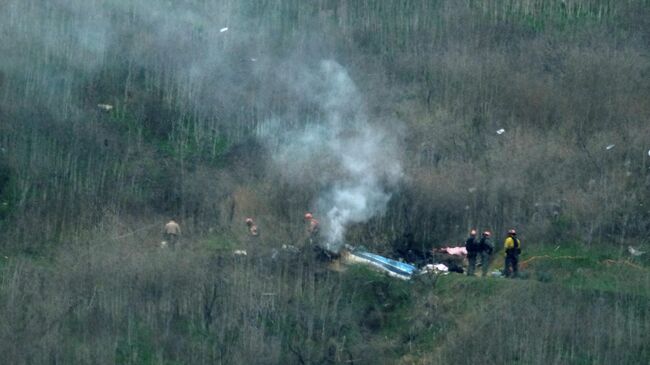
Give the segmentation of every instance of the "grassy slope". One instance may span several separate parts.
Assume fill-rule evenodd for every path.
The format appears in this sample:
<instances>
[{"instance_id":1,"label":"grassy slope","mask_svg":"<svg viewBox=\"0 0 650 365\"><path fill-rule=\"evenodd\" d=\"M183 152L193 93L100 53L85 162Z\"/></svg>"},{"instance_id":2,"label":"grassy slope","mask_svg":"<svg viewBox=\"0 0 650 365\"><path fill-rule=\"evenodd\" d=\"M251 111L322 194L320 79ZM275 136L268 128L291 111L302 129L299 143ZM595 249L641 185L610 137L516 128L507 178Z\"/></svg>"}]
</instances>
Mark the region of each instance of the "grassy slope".
<instances>
[{"instance_id":1,"label":"grassy slope","mask_svg":"<svg viewBox=\"0 0 650 365\"><path fill-rule=\"evenodd\" d=\"M309 363L326 359L331 363L424 364L454 363L461 364L645 364L650 356L647 334L650 327L650 264L648 258L633 260L619 250L566 244L546 247L529 247L522 260L529 263L523 273L527 279L475 278L454 274L438 277L428 275L406 282L387 277L361 266L353 266L339 274L319 268L315 274L290 269L301 265L297 258L289 258L288 266L265 267L270 263L256 258L232 263L227 258L234 247L228 237L216 235L195 244L197 251L188 251L179 256L153 250L138 251L128 259L120 255L95 253L103 257L90 263L94 271L79 282L77 269L86 272L85 265L67 265L65 260L54 263L30 259L46 272L59 272L52 280L42 279L46 289L60 282L83 283L86 279L90 288L100 288L96 296L65 290L59 294L42 294L64 302L80 299L84 304L71 312L64 306L54 311L58 318L66 318L65 325L54 329L53 336L65 335L63 359L78 361L84 358L79 349L87 349L88 354L131 364L175 363L180 357L191 363L213 358L205 348L225 349L224 359L237 359L241 363L260 360L259 356L269 356L266 362L301 363L289 349L294 348ZM202 306L201 295L191 288L198 279L200 291L203 284L218 285L219 303L212 329L204 329L201 314L191 309ZM192 359L162 349L170 339L163 331L169 320L176 321L173 338L182 340L182 349L200 349ZM183 299L187 306L179 316L166 319L167 311L152 317L148 309L152 305L167 308L179 304L167 296ZM276 352L255 354L261 349L252 346L249 358L241 358L243 343L258 343L249 336L259 336L259 344L277 340ZM265 292L277 292L276 308L261 309L252 299ZM32 302L29 313L45 317L51 305L40 307ZM9 281L3 281L7 291L0 299L8 300L14 292L32 292L29 288L13 291ZM86 324L94 321L108 330L90 335ZM216 267L198 257L210 257L213 253L223 257ZM497 269L502 261L497 257L491 269ZM22 266L15 264L6 279ZM114 268L113 259L123 263L119 269ZM254 319L239 316L257 312ZM36 345L42 341L28 336ZM230 270L221 266L235 264Z\"/></svg>"},{"instance_id":2,"label":"grassy slope","mask_svg":"<svg viewBox=\"0 0 650 365\"><path fill-rule=\"evenodd\" d=\"M354 265L343 273L343 295L349 299L345 302L358 316L361 332L352 334L352 341L367 341L369 347L381 353L384 363L421 364L453 363L516 364L592 364L609 363L632 364L645 363L650 357L650 349L646 333L650 328L650 261L648 257L632 258L626 249L606 246L592 247L570 243L563 243L558 245L530 247L522 257L522 278L517 280L490 277L484 278L453 274L437 277L426 275L406 283ZM503 268L500 252L493 259L490 271Z\"/></svg>"},{"instance_id":3,"label":"grassy slope","mask_svg":"<svg viewBox=\"0 0 650 365\"><path fill-rule=\"evenodd\" d=\"M416 290L422 294L411 309L412 313L425 313L429 310L441 312L437 321L416 323L422 333L416 337L414 349L400 359L405 364L453 363L516 364L544 364L557 363L583 364L620 363L629 364L646 363L650 357L650 350L646 333L650 325L650 271L647 261L620 259L618 252L566 245L537 249L523 257L523 262L535 256L544 258L531 260L524 273L528 280L509 280L498 278L470 278L459 275L450 275L439 278L432 290L426 283ZM415 324L408 320L401 332L408 332ZM574 260L567 257L581 257Z\"/></svg>"}]
</instances>

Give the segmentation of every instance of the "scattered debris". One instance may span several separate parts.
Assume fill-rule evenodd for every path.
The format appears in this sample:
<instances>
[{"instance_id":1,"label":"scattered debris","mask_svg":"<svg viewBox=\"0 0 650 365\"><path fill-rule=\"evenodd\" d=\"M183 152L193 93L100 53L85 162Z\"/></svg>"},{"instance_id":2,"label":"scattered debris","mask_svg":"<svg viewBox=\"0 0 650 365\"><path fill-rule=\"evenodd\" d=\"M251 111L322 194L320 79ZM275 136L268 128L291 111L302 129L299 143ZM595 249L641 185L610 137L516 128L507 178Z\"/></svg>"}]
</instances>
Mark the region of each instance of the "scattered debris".
<instances>
[{"instance_id":1,"label":"scattered debris","mask_svg":"<svg viewBox=\"0 0 650 365\"><path fill-rule=\"evenodd\" d=\"M288 254L293 255L301 253L300 249L292 245L283 244L280 249L273 248L272 250L271 259L276 260L281 255L285 256Z\"/></svg>"},{"instance_id":2,"label":"scattered debris","mask_svg":"<svg viewBox=\"0 0 650 365\"><path fill-rule=\"evenodd\" d=\"M607 146L606 149L606 150L610 150L615 147L615 144L611 144Z\"/></svg>"},{"instance_id":3,"label":"scattered debris","mask_svg":"<svg viewBox=\"0 0 650 365\"><path fill-rule=\"evenodd\" d=\"M228 31L229 28L228 27L224 27L220 29L221 34L222 33Z\"/></svg>"},{"instance_id":4,"label":"scattered debris","mask_svg":"<svg viewBox=\"0 0 650 365\"><path fill-rule=\"evenodd\" d=\"M502 272L498 270L495 270L490 273L490 276L495 277L503 277L503 273Z\"/></svg>"},{"instance_id":5,"label":"scattered debris","mask_svg":"<svg viewBox=\"0 0 650 365\"><path fill-rule=\"evenodd\" d=\"M442 264L427 264L420 270L420 274L432 274L445 275L449 274L449 269L446 265Z\"/></svg>"},{"instance_id":6,"label":"scattered debris","mask_svg":"<svg viewBox=\"0 0 650 365\"><path fill-rule=\"evenodd\" d=\"M646 253L644 252L646 251L640 251L631 246L628 246L628 251L631 255L636 256L640 256Z\"/></svg>"},{"instance_id":7,"label":"scattered debris","mask_svg":"<svg viewBox=\"0 0 650 365\"><path fill-rule=\"evenodd\" d=\"M504 133L505 133L505 129L500 129L495 132L500 135Z\"/></svg>"},{"instance_id":8,"label":"scattered debris","mask_svg":"<svg viewBox=\"0 0 650 365\"><path fill-rule=\"evenodd\" d=\"M292 245L283 244L282 246L282 250L288 251L294 253L299 253L300 251L298 248Z\"/></svg>"},{"instance_id":9,"label":"scattered debris","mask_svg":"<svg viewBox=\"0 0 650 365\"><path fill-rule=\"evenodd\" d=\"M106 104L98 104L97 107L105 111L111 111L114 107L112 105Z\"/></svg>"},{"instance_id":10,"label":"scattered debris","mask_svg":"<svg viewBox=\"0 0 650 365\"><path fill-rule=\"evenodd\" d=\"M234 255L239 256L247 256L247 251L245 250L235 250L233 253Z\"/></svg>"},{"instance_id":11,"label":"scattered debris","mask_svg":"<svg viewBox=\"0 0 650 365\"><path fill-rule=\"evenodd\" d=\"M344 260L350 263L358 263L365 264L384 272L391 276L405 280L409 280L414 273L417 272L417 268L414 266L371 253L365 251L361 249L355 249L352 251L346 251L342 256Z\"/></svg>"}]
</instances>

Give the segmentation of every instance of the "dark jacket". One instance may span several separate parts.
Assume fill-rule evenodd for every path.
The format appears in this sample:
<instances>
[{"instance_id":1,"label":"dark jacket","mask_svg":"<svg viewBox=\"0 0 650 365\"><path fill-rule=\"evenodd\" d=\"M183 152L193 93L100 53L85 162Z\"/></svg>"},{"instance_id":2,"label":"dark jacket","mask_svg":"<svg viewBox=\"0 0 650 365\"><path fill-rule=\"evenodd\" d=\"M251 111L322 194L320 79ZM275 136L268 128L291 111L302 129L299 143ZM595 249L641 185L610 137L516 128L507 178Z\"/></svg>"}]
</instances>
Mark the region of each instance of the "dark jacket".
<instances>
[{"instance_id":1,"label":"dark jacket","mask_svg":"<svg viewBox=\"0 0 650 365\"><path fill-rule=\"evenodd\" d=\"M479 252L487 252L488 254L492 254L494 247L493 243L491 241L488 237L482 237L479 241Z\"/></svg>"},{"instance_id":2,"label":"dark jacket","mask_svg":"<svg viewBox=\"0 0 650 365\"><path fill-rule=\"evenodd\" d=\"M478 242L475 237L471 236L469 237L468 237L465 243L465 247L469 256L471 257L476 256L479 251L479 247Z\"/></svg>"}]
</instances>

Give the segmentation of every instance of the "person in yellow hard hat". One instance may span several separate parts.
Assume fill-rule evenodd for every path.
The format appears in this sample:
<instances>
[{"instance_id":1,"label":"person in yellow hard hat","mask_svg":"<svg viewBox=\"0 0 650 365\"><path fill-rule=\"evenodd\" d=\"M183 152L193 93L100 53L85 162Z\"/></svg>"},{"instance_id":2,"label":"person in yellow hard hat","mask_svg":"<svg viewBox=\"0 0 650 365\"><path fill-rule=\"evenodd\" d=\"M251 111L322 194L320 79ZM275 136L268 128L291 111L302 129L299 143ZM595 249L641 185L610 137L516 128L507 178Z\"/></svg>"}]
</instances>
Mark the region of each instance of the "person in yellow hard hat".
<instances>
[{"instance_id":1,"label":"person in yellow hard hat","mask_svg":"<svg viewBox=\"0 0 650 365\"><path fill-rule=\"evenodd\" d=\"M505 256L504 275L507 277L516 277L518 273L518 258L521 253L521 245L520 240L516 237L517 235L516 231L513 229L508 230L508 236L504 242Z\"/></svg>"}]
</instances>

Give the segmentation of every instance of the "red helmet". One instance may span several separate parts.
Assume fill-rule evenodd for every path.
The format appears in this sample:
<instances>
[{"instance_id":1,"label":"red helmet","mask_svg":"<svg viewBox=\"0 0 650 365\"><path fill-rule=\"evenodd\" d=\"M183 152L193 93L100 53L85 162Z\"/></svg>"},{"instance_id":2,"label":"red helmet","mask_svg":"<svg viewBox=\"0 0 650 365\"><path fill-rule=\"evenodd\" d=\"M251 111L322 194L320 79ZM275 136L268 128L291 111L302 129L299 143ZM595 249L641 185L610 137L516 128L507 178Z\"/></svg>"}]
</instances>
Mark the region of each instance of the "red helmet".
<instances>
[{"instance_id":1,"label":"red helmet","mask_svg":"<svg viewBox=\"0 0 650 365\"><path fill-rule=\"evenodd\" d=\"M516 235L516 233L515 229L510 229L508 232L509 235Z\"/></svg>"},{"instance_id":2,"label":"red helmet","mask_svg":"<svg viewBox=\"0 0 650 365\"><path fill-rule=\"evenodd\" d=\"M245 223L248 225L252 225L253 223L253 219L249 217L248 216L245 220Z\"/></svg>"},{"instance_id":3,"label":"red helmet","mask_svg":"<svg viewBox=\"0 0 650 365\"><path fill-rule=\"evenodd\" d=\"M475 236L477 233L478 232L474 229L473 228L470 232L471 237L472 236Z\"/></svg>"},{"instance_id":4,"label":"red helmet","mask_svg":"<svg viewBox=\"0 0 650 365\"><path fill-rule=\"evenodd\" d=\"M483 232L483 235L487 237L490 237L491 236L491 232L487 231Z\"/></svg>"},{"instance_id":5,"label":"red helmet","mask_svg":"<svg viewBox=\"0 0 650 365\"><path fill-rule=\"evenodd\" d=\"M311 220L313 217L313 215L312 214L308 212L309 213L306 213L304 217L306 221L307 220Z\"/></svg>"}]
</instances>

